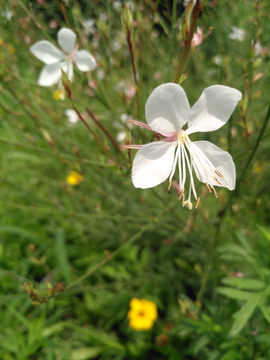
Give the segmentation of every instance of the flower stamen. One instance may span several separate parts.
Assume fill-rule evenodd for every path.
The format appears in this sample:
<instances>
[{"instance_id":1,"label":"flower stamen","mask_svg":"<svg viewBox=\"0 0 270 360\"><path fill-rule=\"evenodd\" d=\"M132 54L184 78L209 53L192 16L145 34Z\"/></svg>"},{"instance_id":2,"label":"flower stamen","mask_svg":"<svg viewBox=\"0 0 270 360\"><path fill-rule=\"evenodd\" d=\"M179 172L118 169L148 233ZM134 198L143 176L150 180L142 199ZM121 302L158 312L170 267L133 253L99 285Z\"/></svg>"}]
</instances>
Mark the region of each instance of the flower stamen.
<instances>
[{"instance_id":1,"label":"flower stamen","mask_svg":"<svg viewBox=\"0 0 270 360\"><path fill-rule=\"evenodd\" d=\"M223 185L214 177L213 177L216 182L220 185Z\"/></svg>"},{"instance_id":2,"label":"flower stamen","mask_svg":"<svg viewBox=\"0 0 270 360\"><path fill-rule=\"evenodd\" d=\"M183 189L180 194L179 199L180 200L184 195L185 189Z\"/></svg>"},{"instance_id":3,"label":"flower stamen","mask_svg":"<svg viewBox=\"0 0 270 360\"><path fill-rule=\"evenodd\" d=\"M211 189L208 183L206 182L205 184L210 194L211 193L212 193Z\"/></svg>"},{"instance_id":4,"label":"flower stamen","mask_svg":"<svg viewBox=\"0 0 270 360\"><path fill-rule=\"evenodd\" d=\"M197 209L198 206L200 201L200 197L199 196L197 200L194 208Z\"/></svg>"},{"instance_id":5,"label":"flower stamen","mask_svg":"<svg viewBox=\"0 0 270 360\"><path fill-rule=\"evenodd\" d=\"M215 172L220 178L224 178L221 173L216 170L215 171Z\"/></svg>"},{"instance_id":6,"label":"flower stamen","mask_svg":"<svg viewBox=\"0 0 270 360\"><path fill-rule=\"evenodd\" d=\"M214 193L215 198L218 198L217 192L216 191L214 187L212 188Z\"/></svg>"}]
</instances>

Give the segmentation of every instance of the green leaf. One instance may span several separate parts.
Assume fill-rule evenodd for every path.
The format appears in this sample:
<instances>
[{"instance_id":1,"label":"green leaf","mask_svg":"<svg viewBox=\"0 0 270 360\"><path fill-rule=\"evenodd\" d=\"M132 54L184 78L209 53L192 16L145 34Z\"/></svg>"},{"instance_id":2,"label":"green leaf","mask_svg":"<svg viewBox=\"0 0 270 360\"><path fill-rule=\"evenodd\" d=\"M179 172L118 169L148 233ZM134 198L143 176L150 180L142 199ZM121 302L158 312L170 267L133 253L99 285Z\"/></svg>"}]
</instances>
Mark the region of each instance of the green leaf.
<instances>
[{"instance_id":1,"label":"green leaf","mask_svg":"<svg viewBox=\"0 0 270 360\"><path fill-rule=\"evenodd\" d=\"M267 321L269 324L270 322L270 314L269 309L267 309L265 305L261 303L260 302L259 307L264 317Z\"/></svg>"},{"instance_id":2,"label":"green leaf","mask_svg":"<svg viewBox=\"0 0 270 360\"><path fill-rule=\"evenodd\" d=\"M254 293L242 291L240 290L227 287L219 287L215 289L217 290L216 291L221 294L230 298L240 300L248 300L253 294Z\"/></svg>"},{"instance_id":3,"label":"green leaf","mask_svg":"<svg viewBox=\"0 0 270 360\"><path fill-rule=\"evenodd\" d=\"M270 242L270 233L268 229L262 226L258 225L257 226L260 232L263 236L264 238Z\"/></svg>"},{"instance_id":4,"label":"green leaf","mask_svg":"<svg viewBox=\"0 0 270 360\"><path fill-rule=\"evenodd\" d=\"M202 349L204 347L208 344L210 340L208 336L207 335L203 335L203 337L202 335L194 345L193 348L193 353L195 354L199 353Z\"/></svg>"},{"instance_id":5,"label":"green leaf","mask_svg":"<svg viewBox=\"0 0 270 360\"><path fill-rule=\"evenodd\" d=\"M221 280L222 283L226 285L236 287L240 289L255 290L260 290L264 288L265 287L265 283L260 280L255 279L243 278L230 277L226 277Z\"/></svg>"},{"instance_id":6,"label":"green leaf","mask_svg":"<svg viewBox=\"0 0 270 360\"><path fill-rule=\"evenodd\" d=\"M232 327L230 331L230 336L234 336L238 334L251 316L254 310L260 302L262 296L261 292L256 294L252 295L249 299L243 306L236 315L236 317Z\"/></svg>"},{"instance_id":7,"label":"green leaf","mask_svg":"<svg viewBox=\"0 0 270 360\"><path fill-rule=\"evenodd\" d=\"M85 348L79 348L72 351L70 355L70 360L83 360L92 359L96 357L101 354L104 350L100 348L96 347L91 348L87 347L83 347Z\"/></svg>"},{"instance_id":8,"label":"green leaf","mask_svg":"<svg viewBox=\"0 0 270 360\"><path fill-rule=\"evenodd\" d=\"M72 283L72 276L68 260L67 251L64 234L62 230L63 229L58 229L57 233L56 234L56 249L58 257L58 261L60 269L68 284Z\"/></svg>"}]
</instances>

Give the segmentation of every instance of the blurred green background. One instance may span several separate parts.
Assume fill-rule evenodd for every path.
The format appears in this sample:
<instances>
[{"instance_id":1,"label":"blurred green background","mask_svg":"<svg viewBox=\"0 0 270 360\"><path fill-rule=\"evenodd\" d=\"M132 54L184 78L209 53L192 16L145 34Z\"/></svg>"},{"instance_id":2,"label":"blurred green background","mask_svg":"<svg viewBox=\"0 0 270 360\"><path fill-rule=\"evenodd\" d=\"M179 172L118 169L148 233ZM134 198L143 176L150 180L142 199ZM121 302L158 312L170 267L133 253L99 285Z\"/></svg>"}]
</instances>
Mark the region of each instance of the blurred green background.
<instances>
[{"instance_id":1,"label":"blurred green background","mask_svg":"<svg viewBox=\"0 0 270 360\"><path fill-rule=\"evenodd\" d=\"M204 39L200 45L192 48L185 72L189 75L182 85L192 106L205 88L216 83L236 88L242 92L243 98L227 124L216 132L193 135L192 140L207 139L231 154L236 164L238 181L236 190L218 189L218 200L197 180L196 187L201 199L198 209L191 211L182 207L176 191L166 192L167 182L148 190L134 189L130 176L131 166L127 150L118 151L85 109L90 110L121 147L127 141L138 144L153 141L152 133L144 129L130 128L125 120L130 117L144 122L144 105L152 90L160 84L173 81L183 52L182 21L185 15L185 7L182 1L132 1L133 28L131 37L138 80L139 103L137 107L131 58L121 21L124 11L123 1L2 0L0 6L0 218L0 360L11 360L161 359L176 360L268 360L270 356L270 257L269 210L270 171L269 166L270 142L267 111L270 101L269 85L270 4L267 0L205 1L197 23L202 28ZM58 87L41 87L36 83L43 64L30 53L29 48L38 41L46 39L57 45L57 32L65 26L76 32L79 47L92 53L98 64L97 70L85 74L75 69L75 80L71 86L75 105L114 159L113 163L81 121L71 125L64 111L73 107L69 99L57 100L53 96ZM158 306L158 319L150 331L138 332L130 328L127 315L131 298L148 299ZM71 170L82 174L84 181L75 186L68 185L66 179ZM232 27L241 28L242 37L231 35L237 33ZM28 295L33 283L35 298Z\"/></svg>"}]
</instances>

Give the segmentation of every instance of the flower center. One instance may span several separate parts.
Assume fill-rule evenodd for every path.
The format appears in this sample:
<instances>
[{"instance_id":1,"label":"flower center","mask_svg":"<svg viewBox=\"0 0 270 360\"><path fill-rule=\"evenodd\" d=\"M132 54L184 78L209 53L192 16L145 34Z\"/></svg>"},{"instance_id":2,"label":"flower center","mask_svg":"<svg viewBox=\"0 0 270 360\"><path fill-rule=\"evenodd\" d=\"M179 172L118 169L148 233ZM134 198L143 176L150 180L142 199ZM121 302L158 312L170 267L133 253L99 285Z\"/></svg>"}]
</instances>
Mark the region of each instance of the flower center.
<instances>
[{"instance_id":1,"label":"flower center","mask_svg":"<svg viewBox=\"0 0 270 360\"><path fill-rule=\"evenodd\" d=\"M183 130L181 130L179 136L178 134L178 139L181 145L184 145L187 139L187 136L185 131Z\"/></svg>"}]
</instances>

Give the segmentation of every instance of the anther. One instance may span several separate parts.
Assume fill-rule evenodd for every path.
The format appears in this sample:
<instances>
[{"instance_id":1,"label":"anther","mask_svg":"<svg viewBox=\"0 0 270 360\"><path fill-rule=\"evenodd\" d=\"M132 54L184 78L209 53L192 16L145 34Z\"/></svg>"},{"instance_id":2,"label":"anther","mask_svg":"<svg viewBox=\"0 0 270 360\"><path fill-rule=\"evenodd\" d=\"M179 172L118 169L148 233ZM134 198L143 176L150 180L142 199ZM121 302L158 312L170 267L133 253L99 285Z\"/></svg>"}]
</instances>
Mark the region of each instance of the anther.
<instances>
[{"instance_id":1,"label":"anther","mask_svg":"<svg viewBox=\"0 0 270 360\"><path fill-rule=\"evenodd\" d=\"M213 186L213 190L215 198L218 198L217 192L216 191L214 187Z\"/></svg>"},{"instance_id":2,"label":"anther","mask_svg":"<svg viewBox=\"0 0 270 360\"><path fill-rule=\"evenodd\" d=\"M170 189L172 184L172 180L170 180L169 183L169 185L167 189L167 192L170 193Z\"/></svg>"},{"instance_id":3,"label":"anther","mask_svg":"<svg viewBox=\"0 0 270 360\"><path fill-rule=\"evenodd\" d=\"M223 185L217 180L214 176L214 179L219 185Z\"/></svg>"},{"instance_id":4,"label":"anther","mask_svg":"<svg viewBox=\"0 0 270 360\"><path fill-rule=\"evenodd\" d=\"M206 182L205 184L210 194L212 192L210 187L208 183Z\"/></svg>"},{"instance_id":5,"label":"anther","mask_svg":"<svg viewBox=\"0 0 270 360\"><path fill-rule=\"evenodd\" d=\"M199 196L197 200L194 208L197 209L198 206L200 201L200 197Z\"/></svg>"},{"instance_id":6,"label":"anther","mask_svg":"<svg viewBox=\"0 0 270 360\"><path fill-rule=\"evenodd\" d=\"M182 201L182 207L184 207L185 203L184 205L185 201L185 196L183 192Z\"/></svg>"},{"instance_id":7,"label":"anther","mask_svg":"<svg viewBox=\"0 0 270 360\"><path fill-rule=\"evenodd\" d=\"M183 189L180 194L179 199L180 200L184 195L185 189Z\"/></svg>"},{"instance_id":8,"label":"anther","mask_svg":"<svg viewBox=\"0 0 270 360\"><path fill-rule=\"evenodd\" d=\"M220 173L216 170L215 169L215 173L221 178L223 178L222 174Z\"/></svg>"}]
</instances>

